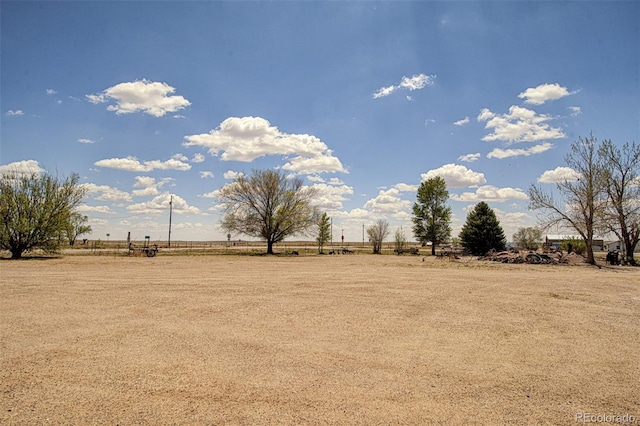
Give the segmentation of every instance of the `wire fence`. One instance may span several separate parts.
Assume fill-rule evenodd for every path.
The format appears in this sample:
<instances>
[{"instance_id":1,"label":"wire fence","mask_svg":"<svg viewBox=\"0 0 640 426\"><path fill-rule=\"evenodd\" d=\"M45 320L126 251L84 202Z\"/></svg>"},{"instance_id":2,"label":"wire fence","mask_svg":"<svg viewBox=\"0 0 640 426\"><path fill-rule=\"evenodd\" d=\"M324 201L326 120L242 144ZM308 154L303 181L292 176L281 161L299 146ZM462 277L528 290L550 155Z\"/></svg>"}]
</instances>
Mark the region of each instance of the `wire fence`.
<instances>
[{"instance_id":1,"label":"wire fence","mask_svg":"<svg viewBox=\"0 0 640 426\"><path fill-rule=\"evenodd\" d=\"M76 255L102 255L111 256L135 254L145 247L157 247L160 254L166 255L175 254L237 254L254 252L258 253L267 251L267 242L261 241L171 241L170 246L167 241L134 241L130 243L122 240L84 240L76 242L73 246L63 250L63 254ZM334 254L372 253L373 247L369 242L345 242L344 244L336 243L329 243L323 247L323 252ZM274 244L275 253L286 254L296 252L300 254L319 253L318 243L311 241L287 241ZM382 254L394 253L396 249L395 243L390 242L382 245ZM426 253L425 248L421 248L418 244L409 244L404 248L413 247L417 250L421 249Z\"/></svg>"}]
</instances>

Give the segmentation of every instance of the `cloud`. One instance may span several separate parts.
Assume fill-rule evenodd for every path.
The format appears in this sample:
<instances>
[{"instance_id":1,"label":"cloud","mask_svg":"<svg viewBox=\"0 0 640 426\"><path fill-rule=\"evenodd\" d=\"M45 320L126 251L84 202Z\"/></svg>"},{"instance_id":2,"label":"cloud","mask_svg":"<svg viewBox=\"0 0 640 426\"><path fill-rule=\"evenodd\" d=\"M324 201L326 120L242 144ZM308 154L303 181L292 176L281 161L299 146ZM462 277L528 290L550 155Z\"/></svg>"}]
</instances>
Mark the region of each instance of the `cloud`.
<instances>
[{"instance_id":1,"label":"cloud","mask_svg":"<svg viewBox=\"0 0 640 426\"><path fill-rule=\"evenodd\" d=\"M76 141L83 144L91 144L95 143L95 141L87 138L80 138Z\"/></svg>"},{"instance_id":2,"label":"cloud","mask_svg":"<svg viewBox=\"0 0 640 426\"><path fill-rule=\"evenodd\" d=\"M149 172L155 169L164 170L172 170L187 171L191 169L191 165L178 158L172 158L166 161L154 160L140 162L136 157L130 156L125 158L115 158L99 160L93 164L99 167L110 168L127 171L138 172Z\"/></svg>"},{"instance_id":3,"label":"cloud","mask_svg":"<svg viewBox=\"0 0 640 426\"><path fill-rule=\"evenodd\" d=\"M412 204L409 200L404 200L399 197L400 191L394 187L388 190L380 190L379 194L374 198L367 201L363 206L365 209L375 213L388 214L394 215L400 212L411 208Z\"/></svg>"},{"instance_id":4,"label":"cloud","mask_svg":"<svg viewBox=\"0 0 640 426\"><path fill-rule=\"evenodd\" d=\"M525 103L533 105L540 105L550 100L556 100L573 94L577 92L569 92L566 87L561 86L556 83L554 84L543 84L533 88L529 88L518 95L519 98L526 99Z\"/></svg>"},{"instance_id":5,"label":"cloud","mask_svg":"<svg viewBox=\"0 0 640 426\"><path fill-rule=\"evenodd\" d=\"M543 183L561 183L566 181L570 182L575 181L582 175L569 167L557 167L556 169L550 170L545 171L537 180L538 182Z\"/></svg>"},{"instance_id":6,"label":"cloud","mask_svg":"<svg viewBox=\"0 0 640 426\"><path fill-rule=\"evenodd\" d=\"M214 173L210 171L201 171L200 173L200 177L204 179L205 178L214 178Z\"/></svg>"},{"instance_id":7,"label":"cloud","mask_svg":"<svg viewBox=\"0 0 640 426\"><path fill-rule=\"evenodd\" d=\"M21 110L8 110L6 113L7 116L20 116L24 115L24 112Z\"/></svg>"},{"instance_id":8,"label":"cloud","mask_svg":"<svg viewBox=\"0 0 640 426\"><path fill-rule=\"evenodd\" d=\"M164 178L159 181L152 177L144 176L136 176L135 179L134 188L143 188L141 189L133 190L132 195L136 197L157 195L159 192L159 188L172 181L172 178Z\"/></svg>"},{"instance_id":9,"label":"cloud","mask_svg":"<svg viewBox=\"0 0 640 426\"><path fill-rule=\"evenodd\" d=\"M353 188L343 184L341 185L330 185L323 183L319 183L311 186L316 192L316 195L313 200L313 203L322 210L337 211L343 208L342 202L346 200L348 196L353 194Z\"/></svg>"},{"instance_id":10,"label":"cloud","mask_svg":"<svg viewBox=\"0 0 640 426\"><path fill-rule=\"evenodd\" d=\"M57 94L57 91L53 89L46 89L46 94L48 95L52 95Z\"/></svg>"},{"instance_id":11,"label":"cloud","mask_svg":"<svg viewBox=\"0 0 640 426\"><path fill-rule=\"evenodd\" d=\"M223 175L224 178L230 180L234 180L240 177L240 176L244 176L245 174L241 172L237 172L230 170L227 171L223 173Z\"/></svg>"},{"instance_id":12,"label":"cloud","mask_svg":"<svg viewBox=\"0 0 640 426\"><path fill-rule=\"evenodd\" d=\"M425 74L420 74L410 77L403 77L398 85L393 85L380 88L374 93L373 98L376 99L388 96L397 90L404 89L411 91L422 89L427 86L431 86L434 82L436 76L434 75L429 76Z\"/></svg>"},{"instance_id":13,"label":"cloud","mask_svg":"<svg viewBox=\"0 0 640 426\"><path fill-rule=\"evenodd\" d=\"M176 89L165 83L159 82L154 82L144 79L138 81L121 83L107 89L100 93L96 94L86 95L87 99L94 104L103 103L114 100L116 104L108 105L107 110L116 112L116 114L126 114L138 112L142 112L157 117L161 117L170 112L174 112L183 109L192 104L182 96L172 95Z\"/></svg>"},{"instance_id":14,"label":"cloud","mask_svg":"<svg viewBox=\"0 0 640 426\"><path fill-rule=\"evenodd\" d=\"M484 141L503 141L511 143L516 142L532 142L549 139L555 139L564 138L565 135L560 128L551 127L547 122L551 120L551 116L543 114L538 114L534 111L521 107L513 105L507 114L496 114L486 108L481 111L477 118L479 122L486 121L485 129L493 129L493 133L488 134L481 139Z\"/></svg>"},{"instance_id":15,"label":"cloud","mask_svg":"<svg viewBox=\"0 0 640 426\"><path fill-rule=\"evenodd\" d=\"M363 209L357 208L349 211L342 211L334 212L333 215L334 217L343 219L347 221L352 220L372 220L372 215L370 211Z\"/></svg>"},{"instance_id":16,"label":"cloud","mask_svg":"<svg viewBox=\"0 0 640 426\"><path fill-rule=\"evenodd\" d=\"M466 118L457 121L453 123L454 125L459 126L463 126L469 123L470 121L469 117L464 117Z\"/></svg>"},{"instance_id":17,"label":"cloud","mask_svg":"<svg viewBox=\"0 0 640 426\"><path fill-rule=\"evenodd\" d=\"M198 195L198 197L205 198L218 198L220 192L220 188L215 190L204 194Z\"/></svg>"},{"instance_id":18,"label":"cloud","mask_svg":"<svg viewBox=\"0 0 640 426\"><path fill-rule=\"evenodd\" d=\"M100 195L94 198L95 200L106 201L132 201L132 197L129 193L122 191L116 188L113 188L107 185L99 185L91 183L86 183L81 185L87 190L87 195L100 194Z\"/></svg>"},{"instance_id":19,"label":"cloud","mask_svg":"<svg viewBox=\"0 0 640 426\"><path fill-rule=\"evenodd\" d=\"M459 157L458 158L459 161L468 162L473 162L478 160L481 156L481 154L479 153L472 153L474 154L469 154L463 155Z\"/></svg>"},{"instance_id":20,"label":"cloud","mask_svg":"<svg viewBox=\"0 0 640 426\"><path fill-rule=\"evenodd\" d=\"M109 214L113 214L117 213L110 208L111 207L105 206L97 206L79 205L76 210L81 213L92 213Z\"/></svg>"},{"instance_id":21,"label":"cloud","mask_svg":"<svg viewBox=\"0 0 640 426\"><path fill-rule=\"evenodd\" d=\"M203 214L196 206L189 206L187 202L182 198L176 194L163 193L146 202L131 205L127 206L127 210L133 213L154 214L161 214L169 211L169 203L172 201L172 207L173 213L184 214Z\"/></svg>"},{"instance_id":22,"label":"cloud","mask_svg":"<svg viewBox=\"0 0 640 426\"><path fill-rule=\"evenodd\" d=\"M197 153L193 155L191 162L196 163L200 163L205 161L205 156L199 153Z\"/></svg>"},{"instance_id":23,"label":"cloud","mask_svg":"<svg viewBox=\"0 0 640 426\"><path fill-rule=\"evenodd\" d=\"M403 183L399 183L393 186L393 188L394 188L401 192L417 192L419 185L412 185Z\"/></svg>"},{"instance_id":24,"label":"cloud","mask_svg":"<svg viewBox=\"0 0 640 426\"><path fill-rule=\"evenodd\" d=\"M258 158L270 155L296 155L282 167L286 170L302 173L347 172L338 158L333 156L333 152L318 138L312 135L302 134L288 134L282 132L265 119L258 117L230 117L223 121L219 127L205 134L201 134L185 136L184 146L199 146L207 148L209 153L216 156L221 153L220 158L224 161L237 161L250 162Z\"/></svg>"},{"instance_id":25,"label":"cloud","mask_svg":"<svg viewBox=\"0 0 640 426\"><path fill-rule=\"evenodd\" d=\"M567 108L571 111L571 114L569 114L573 117L580 115L582 113L581 108L582 107L575 106L571 106Z\"/></svg>"},{"instance_id":26,"label":"cloud","mask_svg":"<svg viewBox=\"0 0 640 426\"><path fill-rule=\"evenodd\" d=\"M493 158L502 159L511 157L522 156L528 156L542 153L547 151L553 148L553 144L546 142L539 145L529 148L523 149L506 149L496 148L492 150L488 155L487 153L487 158Z\"/></svg>"},{"instance_id":27,"label":"cloud","mask_svg":"<svg viewBox=\"0 0 640 426\"><path fill-rule=\"evenodd\" d=\"M338 158L333 156L331 150L327 150L328 154L310 158L300 156L293 158L284 165L283 164L282 169L303 174L312 173L335 172L346 172Z\"/></svg>"},{"instance_id":28,"label":"cloud","mask_svg":"<svg viewBox=\"0 0 640 426\"><path fill-rule=\"evenodd\" d=\"M471 187L480 185L487 182L483 173L475 172L462 165L451 164L447 164L439 168L431 170L426 173L421 174L422 182L440 175L441 179L444 179L448 187Z\"/></svg>"},{"instance_id":29,"label":"cloud","mask_svg":"<svg viewBox=\"0 0 640 426\"><path fill-rule=\"evenodd\" d=\"M459 195L453 194L449 197L454 201L473 202L485 201L490 202L503 202L507 200L514 199L527 200L528 196L519 188L512 188L508 187L500 188L490 185L485 185L477 188L475 192L466 192Z\"/></svg>"},{"instance_id":30,"label":"cloud","mask_svg":"<svg viewBox=\"0 0 640 426\"><path fill-rule=\"evenodd\" d=\"M45 169L41 168L37 160L23 160L21 161L9 163L5 165L0 165L0 173L10 173L25 174L42 173L46 171Z\"/></svg>"}]
</instances>

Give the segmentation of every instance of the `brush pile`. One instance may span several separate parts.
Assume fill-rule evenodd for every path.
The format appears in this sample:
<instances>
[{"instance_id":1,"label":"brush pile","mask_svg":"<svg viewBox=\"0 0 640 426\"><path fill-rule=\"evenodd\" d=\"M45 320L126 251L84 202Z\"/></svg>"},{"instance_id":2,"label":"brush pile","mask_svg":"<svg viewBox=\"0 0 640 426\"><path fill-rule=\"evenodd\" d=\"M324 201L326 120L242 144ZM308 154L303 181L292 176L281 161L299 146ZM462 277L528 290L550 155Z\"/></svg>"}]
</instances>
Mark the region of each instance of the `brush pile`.
<instances>
[{"instance_id":1,"label":"brush pile","mask_svg":"<svg viewBox=\"0 0 640 426\"><path fill-rule=\"evenodd\" d=\"M477 259L505 263L514 263L518 264L522 263L533 264L574 264L585 263L585 258L575 253L565 254L561 251L557 251L545 254L533 252L521 253L517 250L501 251L499 252L492 249L485 256L481 256Z\"/></svg>"}]
</instances>

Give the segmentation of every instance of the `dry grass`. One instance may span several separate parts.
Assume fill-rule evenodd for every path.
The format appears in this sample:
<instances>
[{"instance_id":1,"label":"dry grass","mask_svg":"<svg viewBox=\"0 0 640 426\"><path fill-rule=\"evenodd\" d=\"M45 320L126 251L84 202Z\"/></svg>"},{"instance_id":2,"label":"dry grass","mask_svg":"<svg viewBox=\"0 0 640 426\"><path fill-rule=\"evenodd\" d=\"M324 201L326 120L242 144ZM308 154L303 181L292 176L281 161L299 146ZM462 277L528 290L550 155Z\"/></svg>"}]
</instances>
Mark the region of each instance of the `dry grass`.
<instances>
[{"instance_id":1,"label":"dry grass","mask_svg":"<svg viewBox=\"0 0 640 426\"><path fill-rule=\"evenodd\" d=\"M362 255L279 257L225 256L171 257L161 255L155 258L78 256L47 260L0 261L0 424L534 424L575 424L576 413L640 415L640 270L622 267L597 269L585 266L511 265L471 261L457 262L431 258Z\"/></svg>"}]
</instances>

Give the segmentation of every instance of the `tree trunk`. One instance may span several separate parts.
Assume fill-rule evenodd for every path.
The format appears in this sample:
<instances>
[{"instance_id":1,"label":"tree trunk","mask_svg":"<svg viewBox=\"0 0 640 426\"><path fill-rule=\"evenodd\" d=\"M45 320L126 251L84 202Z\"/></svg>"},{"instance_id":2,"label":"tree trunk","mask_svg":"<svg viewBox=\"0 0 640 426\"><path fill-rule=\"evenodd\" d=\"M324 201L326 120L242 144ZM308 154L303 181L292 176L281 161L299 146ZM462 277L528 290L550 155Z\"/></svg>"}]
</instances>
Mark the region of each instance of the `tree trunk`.
<instances>
[{"instance_id":1,"label":"tree trunk","mask_svg":"<svg viewBox=\"0 0 640 426\"><path fill-rule=\"evenodd\" d=\"M433 256L437 255L436 254L435 245L432 241L431 250L432 257Z\"/></svg>"},{"instance_id":2,"label":"tree trunk","mask_svg":"<svg viewBox=\"0 0 640 426\"><path fill-rule=\"evenodd\" d=\"M267 240L267 254L274 254L273 249L273 241L269 240Z\"/></svg>"},{"instance_id":3,"label":"tree trunk","mask_svg":"<svg viewBox=\"0 0 640 426\"><path fill-rule=\"evenodd\" d=\"M589 241L590 242L586 242L586 252L587 258L586 260L588 264L594 265L596 264L593 252L593 248L591 242Z\"/></svg>"},{"instance_id":4,"label":"tree trunk","mask_svg":"<svg viewBox=\"0 0 640 426\"><path fill-rule=\"evenodd\" d=\"M626 241L628 242L625 242L626 260L627 263L633 266L636 266L636 262L634 258L634 255L635 247L630 241Z\"/></svg>"},{"instance_id":5,"label":"tree trunk","mask_svg":"<svg viewBox=\"0 0 640 426\"><path fill-rule=\"evenodd\" d=\"M12 259L21 259L22 257L23 250L19 249L11 249L10 251L12 255L11 258Z\"/></svg>"}]
</instances>

